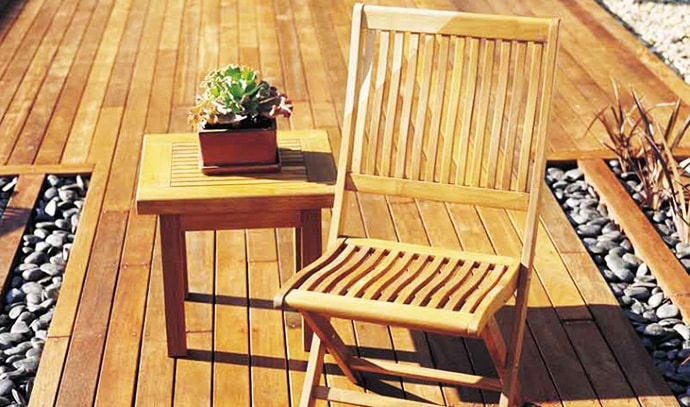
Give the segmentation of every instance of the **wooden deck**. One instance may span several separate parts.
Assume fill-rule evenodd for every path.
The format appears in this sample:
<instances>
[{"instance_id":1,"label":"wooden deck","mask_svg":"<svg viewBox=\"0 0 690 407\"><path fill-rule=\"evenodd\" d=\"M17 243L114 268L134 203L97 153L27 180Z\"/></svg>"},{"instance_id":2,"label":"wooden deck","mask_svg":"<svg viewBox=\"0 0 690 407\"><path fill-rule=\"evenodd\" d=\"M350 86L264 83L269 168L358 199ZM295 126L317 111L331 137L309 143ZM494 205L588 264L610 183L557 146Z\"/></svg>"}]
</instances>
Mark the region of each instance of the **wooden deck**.
<instances>
[{"instance_id":1,"label":"wooden deck","mask_svg":"<svg viewBox=\"0 0 690 407\"><path fill-rule=\"evenodd\" d=\"M196 84L205 71L220 64L238 62L258 67L268 80L291 95L296 115L281 128L326 129L337 152L345 91L346 63L352 1L312 0L279 1L259 0L4 0L0 21L0 174L21 174L20 184L35 189L36 174L90 170L93 180L31 400L31 406L209 405L222 406L296 406L306 365L298 316L271 309L271 296L292 272L291 232L287 230L196 232L188 235L191 300L187 308L189 357L175 360L166 356L160 260L156 217L138 215L132 206L142 134L187 131L186 112L193 102ZM539 237L522 373L525 395L542 406L670 406L676 403L552 196L548 196ZM633 86L651 103L679 98L690 104L690 88L644 48L592 0L514 0L482 2L459 0L390 0L379 4L560 17L563 21L549 151L578 157L602 148L594 136L583 134L594 112L611 101L611 77L623 87ZM478 250L509 252L524 219L456 205L445 207L402 199L379 200L363 197L363 225L371 235ZM401 330L342 324L347 339L363 353L393 353L399 360L483 372L490 366L488 355L474 343ZM377 391L458 406L492 405L497 398L476 392L400 381L394 378L369 378L368 386ZM346 380L330 365L326 380L343 384ZM5 248L17 234L8 226L0 238Z\"/></svg>"}]
</instances>

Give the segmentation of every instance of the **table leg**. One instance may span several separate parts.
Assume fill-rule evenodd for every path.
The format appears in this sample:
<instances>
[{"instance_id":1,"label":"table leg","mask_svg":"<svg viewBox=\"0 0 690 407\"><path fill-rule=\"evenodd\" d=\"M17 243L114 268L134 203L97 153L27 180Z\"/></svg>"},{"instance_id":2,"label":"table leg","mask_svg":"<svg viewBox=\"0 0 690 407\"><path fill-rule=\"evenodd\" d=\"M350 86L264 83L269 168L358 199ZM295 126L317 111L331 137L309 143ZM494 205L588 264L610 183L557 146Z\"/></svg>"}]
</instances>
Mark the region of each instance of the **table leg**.
<instances>
[{"instance_id":1,"label":"table leg","mask_svg":"<svg viewBox=\"0 0 690 407\"><path fill-rule=\"evenodd\" d=\"M297 270L309 264L317 259L322 253L321 218L321 209L305 210L301 212L302 224L301 230L297 227L295 236L296 250ZM310 351L313 334L313 330L303 321L303 344L305 351ZM299 250L299 257L297 252Z\"/></svg>"},{"instance_id":2,"label":"table leg","mask_svg":"<svg viewBox=\"0 0 690 407\"><path fill-rule=\"evenodd\" d=\"M160 222L161 248L162 258L164 295L168 353L172 357L187 355L184 301L187 291L187 269L185 233L181 225L180 217L176 215L160 215Z\"/></svg>"}]
</instances>

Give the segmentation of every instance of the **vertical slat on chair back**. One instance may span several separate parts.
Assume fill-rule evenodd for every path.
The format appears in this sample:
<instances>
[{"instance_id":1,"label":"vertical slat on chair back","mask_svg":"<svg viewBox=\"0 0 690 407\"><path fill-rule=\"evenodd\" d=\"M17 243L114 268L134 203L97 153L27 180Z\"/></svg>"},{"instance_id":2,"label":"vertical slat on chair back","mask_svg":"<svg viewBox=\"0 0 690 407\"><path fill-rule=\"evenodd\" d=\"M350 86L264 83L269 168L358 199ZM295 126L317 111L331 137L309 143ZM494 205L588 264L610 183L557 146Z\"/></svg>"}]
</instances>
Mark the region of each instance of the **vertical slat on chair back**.
<instances>
[{"instance_id":1,"label":"vertical slat on chair back","mask_svg":"<svg viewBox=\"0 0 690 407\"><path fill-rule=\"evenodd\" d=\"M354 12L347 99L343 130L343 148L339 170L342 179L351 173L415 181L523 192L531 192L533 177L543 177L534 167L540 163L537 150L545 141L555 56L557 21L552 19L494 16L454 12L408 9L358 5Z\"/></svg>"},{"instance_id":2,"label":"vertical slat on chair back","mask_svg":"<svg viewBox=\"0 0 690 407\"><path fill-rule=\"evenodd\" d=\"M407 27L398 27L400 20L390 8L365 6L362 20L359 75L356 88L350 90L354 99L354 109L346 119L354 124L348 136L353 138L350 172L362 174L527 192L529 188L529 176L536 146L544 137L536 131L542 120L537 111L544 94L543 68L550 20L527 18L509 18L449 12L427 12L428 18ZM409 14L409 10L397 9L401 15ZM476 27L481 27L477 34L473 32Z\"/></svg>"}]
</instances>

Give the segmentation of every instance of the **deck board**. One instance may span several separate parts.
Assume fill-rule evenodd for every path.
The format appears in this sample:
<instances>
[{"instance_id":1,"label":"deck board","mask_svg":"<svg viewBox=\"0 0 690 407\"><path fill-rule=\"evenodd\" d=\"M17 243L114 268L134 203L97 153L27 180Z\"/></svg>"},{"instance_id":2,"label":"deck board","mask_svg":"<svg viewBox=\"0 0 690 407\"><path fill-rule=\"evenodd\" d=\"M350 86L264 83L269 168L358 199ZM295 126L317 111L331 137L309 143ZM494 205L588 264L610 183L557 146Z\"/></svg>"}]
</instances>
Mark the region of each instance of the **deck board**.
<instances>
[{"instance_id":1,"label":"deck board","mask_svg":"<svg viewBox=\"0 0 690 407\"><path fill-rule=\"evenodd\" d=\"M175 360L166 357L159 239L155 217L137 215L133 203L142 134L188 131L186 112L193 104L198 81L210 68L235 61L254 66L293 99L294 117L278 122L282 129L326 129L337 155L344 102L352 4L356 1L298 0L291 2L243 0L64 0L0 1L0 173L35 174L72 168L93 171L89 195L31 400L31 406L72 405L130 406L135 405L296 406L306 366L299 316L270 309L272 295L294 271L291 230L193 232L188 239L192 294L187 309L189 357ZM667 406L675 401L555 201L549 194L541 223L521 374L527 396L543 406ZM632 85L650 102L690 99L690 88L592 0L518 0L483 2L464 0L379 0L372 3L469 11L555 16L562 18L561 47L552 112L550 152L590 155L602 148L596 132L584 133L595 111L612 101L611 77L624 88ZM348 217L349 228L372 236L482 251L509 251L521 235L517 227L524 219L462 205L445 205L401 199L384 200L363 194L347 203L361 208L364 217ZM364 354L382 353L407 361L481 373L492 372L489 355L477 342L335 320L345 342ZM495 405L496 396L467 389L370 378L367 385L384 393L461 406ZM354 390L329 357L324 381ZM16 232L0 234L0 244L16 245ZM323 211L324 238L331 212ZM507 320L512 310L508 306L498 320Z\"/></svg>"}]
</instances>

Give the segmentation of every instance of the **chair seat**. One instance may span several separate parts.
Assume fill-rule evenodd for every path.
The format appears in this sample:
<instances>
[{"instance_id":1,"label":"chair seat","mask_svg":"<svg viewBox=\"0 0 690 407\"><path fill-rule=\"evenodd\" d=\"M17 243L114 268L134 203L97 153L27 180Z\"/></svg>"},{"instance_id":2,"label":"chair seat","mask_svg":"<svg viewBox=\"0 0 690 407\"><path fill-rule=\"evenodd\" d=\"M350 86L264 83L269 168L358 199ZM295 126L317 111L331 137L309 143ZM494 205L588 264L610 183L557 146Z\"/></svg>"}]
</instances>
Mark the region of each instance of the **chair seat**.
<instances>
[{"instance_id":1,"label":"chair seat","mask_svg":"<svg viewBox=\"0 0 690 407\"><path fill-rule=\"evenodd\" d=\"M349 238L340 240L318 260L298 273L275 298L277 306L286 305L294 309L340 317L395 325L435 332L472 336L478 335L488 320L510 297L516 288L520 261L514 258L458 251L372 239Z\"/></svg>"}]
</instances>

